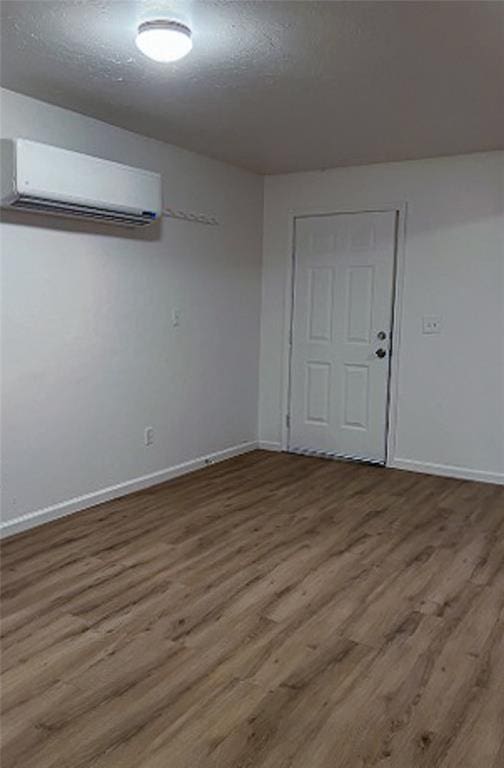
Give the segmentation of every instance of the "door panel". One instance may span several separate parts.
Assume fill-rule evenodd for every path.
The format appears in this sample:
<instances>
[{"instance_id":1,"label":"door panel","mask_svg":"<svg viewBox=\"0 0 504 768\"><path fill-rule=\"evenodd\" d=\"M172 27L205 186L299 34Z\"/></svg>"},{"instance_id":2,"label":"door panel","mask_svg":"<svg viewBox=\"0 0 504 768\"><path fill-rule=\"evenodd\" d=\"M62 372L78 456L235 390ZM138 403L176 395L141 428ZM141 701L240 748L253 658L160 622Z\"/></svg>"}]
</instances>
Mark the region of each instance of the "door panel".
<instances>
[{"instance_id":1,"label":"door panel","mask_svg":"<svg viewBox=\"0 0 504 768\"><path fill-rule=\"evenodd\" d=\"M329 421L330 379L330 364L319 362L308 362L306 368L307 377L306 386L306 422L311 423L328 425Z\"/></svg>"},{"instance_id":2,"label":"door panel","mask_svg":"<svg viewBox=\"0 0 504 768\"><path fill-rule=\"evenodd\" d=\"M344 403L343 407L344 419L343 426L366 430L368 426L369 382L369 368L365 365L345 365L344 398Z\"/></svg>"},{"instance_id":3,"label":"door panel","mask_svg":"<svg viewBox=\"0 0 504 768\"><path fill-rule=\"evenodd\" d=\"M291 450L316 451L333 455L349 456L383 462L385 458L389 360L392 311L396 212L362 213L306 217L296 219L295 244L294 298L292 327L290 421L289 446ZM376 353L380 349L385 350L385 357L378 357ZM385 340L378 337L380 332L385 333Z\"/></svg>"},{"instance_id":4,"label":"door panel","mask_svg":"<svg viewBox=\"0 0 504 768\"><path fill-rule=\"evenodd\" d=\"M355 266L347 269L347 290L345 300L347 308L347 321L345 338L347 342L363 343L369 344L371 340L372 303L374 279L374 266Z\"/></svg>"},{"instance_id":5,"label":"door panel","mask_svg":"<svg viewBox=\"0 0 504 768\"><path fill-rule=\"evenodd\" d=\"M331 336L332 308L333 308L332 293L333 269L321 267L309 269L309 293L308 322L308 341L322 341L331 342Z\"/></svg>"}]
</instances>

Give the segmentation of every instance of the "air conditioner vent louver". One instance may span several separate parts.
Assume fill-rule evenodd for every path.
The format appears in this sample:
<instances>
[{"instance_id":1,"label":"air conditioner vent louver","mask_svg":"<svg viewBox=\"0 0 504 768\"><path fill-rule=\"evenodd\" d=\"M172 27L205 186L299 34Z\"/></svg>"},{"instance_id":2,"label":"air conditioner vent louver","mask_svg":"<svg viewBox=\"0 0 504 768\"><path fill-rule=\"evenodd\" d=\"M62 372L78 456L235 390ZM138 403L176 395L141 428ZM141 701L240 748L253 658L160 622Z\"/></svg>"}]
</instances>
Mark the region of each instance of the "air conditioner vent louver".
<instances>
[{"instance_id":1,"label":"air conditioner vent louver","mask_svg":"<svg viewBox=\"0 0 504 768\"><path fill-rule=\"evenodd\" d=\"M139 215L127 214L112 210L102 209L92 206L67 203L62 203L58 201L39 198L25 195L22 195L11 203L10 207L38 213L46 213L78 216L95 220L100 219L108 222L126 225L146 225L151 224L156 217L156 213L146 211Z\"/></svg>"},{"instance_id":2,"label":"air conditioner vent louver","mask_svg":"<svg viewBox=\"0 0 504 768\"><path fill-rule=\"evenodd\" d=\"M43 214L60 215L130 226L146 226L160 217L162 208L161 193L161 176L157 173L23 139L2 139L0 143L1 159L1 187L0 202L3 207Z\"/></svg>"}]
</instances>

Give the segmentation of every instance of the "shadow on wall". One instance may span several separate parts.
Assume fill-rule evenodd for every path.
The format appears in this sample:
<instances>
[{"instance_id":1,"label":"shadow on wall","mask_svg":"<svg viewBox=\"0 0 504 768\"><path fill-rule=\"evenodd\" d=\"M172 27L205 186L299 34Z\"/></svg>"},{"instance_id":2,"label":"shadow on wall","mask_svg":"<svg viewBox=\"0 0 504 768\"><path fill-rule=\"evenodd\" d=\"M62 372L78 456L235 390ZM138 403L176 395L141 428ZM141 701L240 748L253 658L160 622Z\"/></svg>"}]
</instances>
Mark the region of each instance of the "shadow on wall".
<instances>
[{"instance_id":1,"label":"shadow on wall","mask_svg":"<svg viewBox=\"0 0 504 768\"><path fill-rule=\"evenodd\" d=\"M161 220L145 226L133 227L118 225L96 221L60 216L25 212L3 209L0 215L0 221L3 223L55 230L60 231L89 234L134 240L151 242L160 240L162 224Z\"/></svg>"}]
</instances>

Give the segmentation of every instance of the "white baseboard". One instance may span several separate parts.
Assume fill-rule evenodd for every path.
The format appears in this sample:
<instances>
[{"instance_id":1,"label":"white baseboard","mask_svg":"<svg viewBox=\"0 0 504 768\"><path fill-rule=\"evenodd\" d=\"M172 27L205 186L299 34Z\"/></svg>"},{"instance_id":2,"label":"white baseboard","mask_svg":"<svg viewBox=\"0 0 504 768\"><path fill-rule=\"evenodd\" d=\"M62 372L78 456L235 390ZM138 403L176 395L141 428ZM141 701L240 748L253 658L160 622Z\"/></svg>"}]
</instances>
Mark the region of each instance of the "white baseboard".
<instances>
[{"instance_id":1,"label":"white baseboard","mask_svg":"<svg viewBox=\"0 0 504 768\"><path fill-rule=\"evenodd\" d=\"M260 449L265 450L277 452L281 452L282 448L280 442L264 441L259 441L258 446Z\"/></svg>"},{"instance_id":2,"label":"white baseboard","mask_svg":"<svg viewBox=\"0 0 504 768\"><path fill-rule=\"evenodd\" d=\"M227 448L174 466L87 494L64 501L57 504L22 515L11 520L0 523L0 538L4 538L45 523L158 484L205 467L210 464L222 461L258 448L279 453L282 449L280 443L269 441L252 441ZM453 466L421 462L398 458L391 461L388 467L422 473L497 484L504 484L504 474Z\"/></svg>"},{"instance_id":3,"label":"white baseboard","mask_svg":"<svg viewBox=\"0 0 504 768\"><path fill-rule=\"evenodd\" d=\"M405 459L396 458L389 462L387 466L393 468L422 473L475 481L499 484L504 484L504 474L471 469L469 468L416 461Z\"/></svg>"},{"instance_id":4,"label":"white baseboard","mask_svg":"<svg viewBox=\"0 0 504 768\"><path fill-rule=\"evenodd\" d=\"M0 524L0 537L4 538L42 524L126 495L167 481L174 478L203 468L211 464L229 459L257 448L259 444L255 441L241 444L194 459L174 466L87 494L64 501L48 507L25 514Z\"/></svg>"}]
</instances>

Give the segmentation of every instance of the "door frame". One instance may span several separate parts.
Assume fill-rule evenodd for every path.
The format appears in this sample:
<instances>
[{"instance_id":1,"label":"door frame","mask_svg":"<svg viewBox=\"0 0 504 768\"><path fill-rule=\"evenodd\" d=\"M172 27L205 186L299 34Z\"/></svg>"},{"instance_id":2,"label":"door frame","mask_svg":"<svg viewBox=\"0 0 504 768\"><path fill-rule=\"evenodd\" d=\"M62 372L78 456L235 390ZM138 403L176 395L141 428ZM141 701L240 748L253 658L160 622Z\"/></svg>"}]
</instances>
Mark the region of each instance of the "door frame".
<instances>
[{"instance_id":1,"label":"door frame","mask_svg":"<svg viewBox=\"0 0 504 768\"><path fill-rule=\"evenodd\" d=\"M393 284L391 353L389 366L389 384L386 419L386 437L385 466L392 466L396 451L397 422L399 387L399 367L405 260L407 203L403 201L368 205L337 206L296 209L288 210L288 251L286 285L285 284L283 351L282 415L281 450L288 451L291 384L291 357L293 337L293 320L295 277L295 223L297 219L321 216L330 216L343 214L362 213L396 212L396 229L394 255L394 275Z\"/></svg>"}]
</instances>

